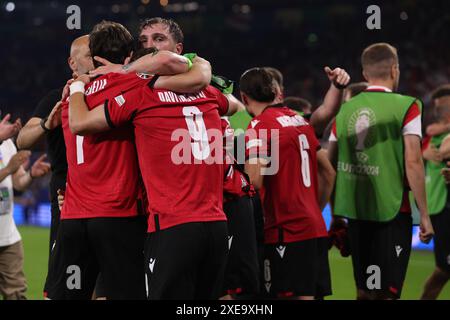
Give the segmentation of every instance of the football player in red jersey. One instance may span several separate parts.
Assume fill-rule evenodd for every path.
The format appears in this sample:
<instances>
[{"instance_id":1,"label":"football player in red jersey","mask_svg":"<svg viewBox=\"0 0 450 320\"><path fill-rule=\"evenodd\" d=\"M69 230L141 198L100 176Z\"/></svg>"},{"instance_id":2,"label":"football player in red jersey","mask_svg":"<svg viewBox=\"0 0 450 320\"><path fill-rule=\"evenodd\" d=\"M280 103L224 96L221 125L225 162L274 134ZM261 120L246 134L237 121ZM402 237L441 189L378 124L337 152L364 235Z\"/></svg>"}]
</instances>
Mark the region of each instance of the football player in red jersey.
<instances>
[{"instance_id":1,"label":"football player in red jersey","mask_svg":"<svg viewBox=\"0 0 450 320\"><path fill-rule=\"evenodd\" d=\"M222 209L223 175L223 158L212 159L214 154L222 153L222 136L220 115L236 112L237 104L229 100L216 89L210 86L200 91L193 71L203 74L194 65L189 73L170 77L154 77L149 85L115 97L107 104L88 111L81 88L77 89L82 83L78 81L71 85L70 124L75 132L89 134L133 123L140 168L149 198L149 235L146 247L147 270L150 299L217 299L220 293L227 252L227 240L226 219ZM181 94L158 88L167 86L167 81L176 81L182 84L190 84L191 88L178 88L178 92L193 92L190 94ZM211 73L209 69L209 78L203 87L210 81ZM80 80L89 81L88 77L82 77Z\"/></svg>"},{"instance_id":2,"label":"football player in red jersey","mask_svg":"<svg viewBox=\"0 0 450 320\"><path fill-rule=\"evenodd\" d=\"M227 163L225 167L224 196L224 211L227 217L228 225L228 239L229 251L221 299L232 299L244 296L249 297L259 293L259 270L257 253L254 214L253 209L254 193L253 186L247 182L247 178L236 163ZM181 54L184 46L184 39L182 30L175 21L156 17L144 21L141 25L139 40L142 47L155 47L161 50L167 50ZM232 128L226 125L227 121L223 119L222 122L225 126L225 133ZM227 97L238 103L232 94L228 94ZM243 110L244 106L239 106Z\"/></svg>"},{"instance_id":3,"label":"football player in red jersey","mask_svg":"<svg viewBox=\"0 0 450 320\"><path fill-rule=\"evenodd\" d=\"M65 200L62 210L62 222L57 241L52 254L52 267L56 269L48 287L48 299L89 299L99 271L101 271L104 294L107 299L145 299L144 258L143 254L146 226L146 218L143 214L142 204L144 193L139 172L134 140L133 127L127 126L105 133L83 137L72 133L69 124L68 101L62 105L62 119L69 167ZM96 26L90 36L90 50L93 55L102 55L117 63L124 61L131 54L133 38L122 25L111 22L102 22ZM87 102L91 109L106 102L109 98L136 87L148 84L151 76L135 73L124 76L112 74L97 78L87 89ZM188 71L187 59L172 53L165 54L161 52L146 58L152 62L152 72L175 73ZM69 286L70 278L78 273L81 279Z\"/></svg>"},{"instance_id":4,"label":"football player in red jersey","mask_svg":"<svg viewBox=\"0 0 450 320\"><path fill-rule=\"evenodd\" d=\"M242 75L240 83L242 99L249 113L254 117L246 133L246 170L253 185L260 191L265 218L265 235L264 286L269 296L279 298L304 299L321 298L331 294L331 284L328 260L328 247L327 232L321 211L328 201L333 187L335 172L327 158L325 152L321 150L313 129L304 118L288 108L276 103L277 96L276 83L272 75L264 68L255 68L247 71ZM325 185L318 186L318 172L326 176Z\"/></svg>"},{"instance_id":5,"label":"football player in red jersey","mask_svg":"<svg viewBox=\"0 0 450 320\"><path fill-rule=\"evenodd\" d=\"M244 182L246 178L239 165L233 164L225 165L224 198L224 209L228 223L228 243L230 251L228 257L222 293L222 299L230 299L245 295L247 297L257 294L259 290L259 270L256 243L255 226L253 208L253 187L249 184ZM175 21L157 17L145 20L141 25L139 40L143 48L156 48L160 50L168 50L180 54L183 50L184 35L181 29ZM106 72L123 72L123 67L119 65L112 65L109 61L102 59L105 66L93 71L93 75ZM229 93L227 97L235 103L239 102ZM125 66L126 70L130 66ZM239 106L244 109L243 105ZM134 64L131 68L135 68Z\"/></svg>"}]
</instances>

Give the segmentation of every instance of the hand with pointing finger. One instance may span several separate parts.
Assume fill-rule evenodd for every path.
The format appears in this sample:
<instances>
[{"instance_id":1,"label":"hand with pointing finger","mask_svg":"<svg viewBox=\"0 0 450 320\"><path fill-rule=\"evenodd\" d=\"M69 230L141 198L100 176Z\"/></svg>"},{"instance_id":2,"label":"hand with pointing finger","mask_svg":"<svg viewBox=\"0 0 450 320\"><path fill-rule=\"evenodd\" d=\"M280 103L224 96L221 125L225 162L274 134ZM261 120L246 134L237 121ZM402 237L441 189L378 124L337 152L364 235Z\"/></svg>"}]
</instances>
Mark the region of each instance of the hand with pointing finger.
<instances>
[{"instance_id":1,"label":"hand with pointing finger","mask_svg":"<svg viewBox=\"0 0 450 320\"><path fill-rule=\"evenodd\" d=\"M351 79L350 76L344 69L340 68L336 68L332 70L331 68L327 66L324 69L330 81L337 88L341 90L346 88L350 82Z\"/></svg>"},{"instance_id":2,"label":"hand with pointing finger","mask_svg":"<svg viewBox=\"0 0 450 320\"><path fill-rule=\"evenodd\" d=\"M45 160L47 156L45 154L38 158L32 166L30 170L31 175L33 178L37 178L41 177L45 175L50 172L51 167L50 163L47 162L43 160Z\"/></svg>"}]
</instances>

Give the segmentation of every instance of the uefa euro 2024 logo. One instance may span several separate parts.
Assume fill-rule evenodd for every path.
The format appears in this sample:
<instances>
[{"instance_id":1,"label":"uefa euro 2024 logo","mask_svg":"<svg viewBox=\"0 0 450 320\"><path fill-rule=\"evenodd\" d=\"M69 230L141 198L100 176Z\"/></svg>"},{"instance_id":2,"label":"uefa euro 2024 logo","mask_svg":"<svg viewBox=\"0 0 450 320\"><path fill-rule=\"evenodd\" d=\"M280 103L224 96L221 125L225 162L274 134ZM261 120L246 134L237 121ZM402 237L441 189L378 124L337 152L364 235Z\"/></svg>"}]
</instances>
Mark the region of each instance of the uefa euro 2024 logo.
<instances>
[{"instance_id":1,"label":"uefa euro 2024 logo","mask_svg":"<svg viewBox=\"0 0 450 320\"><path fill-rule=\"evenodd\" d=\"M361 108L354 112L350 117L348 125L348 133L352 140L355 144L355 149L357 153L357 157L359 161L363 162L367 162L369 156L363 152L363 151L373 143L373 130L370 129L375 125L376 121L376 117L373 111L369 108Z\"/></svg>"}]
</instances>

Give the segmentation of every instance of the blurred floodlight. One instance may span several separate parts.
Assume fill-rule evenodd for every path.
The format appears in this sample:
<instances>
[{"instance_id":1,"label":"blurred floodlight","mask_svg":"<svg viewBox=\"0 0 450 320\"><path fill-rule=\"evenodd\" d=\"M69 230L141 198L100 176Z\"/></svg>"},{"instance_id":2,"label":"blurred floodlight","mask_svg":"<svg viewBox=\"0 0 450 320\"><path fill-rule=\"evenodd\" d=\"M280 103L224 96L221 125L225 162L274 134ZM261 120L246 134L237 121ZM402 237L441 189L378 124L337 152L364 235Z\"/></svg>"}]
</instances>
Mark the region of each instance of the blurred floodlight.
<instances>
[{"instance_id":1,"label":"blurred floodlight","mask_svg":"<svg viewBox=\"0 0 450 320\"><path fill-rule=\"evenodd\" d=\"M7 12L11 12L15 10L15 3L13 2L9 2L7 3L5 8Z\"/></svg>"},{"instance_id":2,"label":"blurred floodlight","mask_svg":"<svg viewBox=\"0 0 450 320\"><path fill-rule=\"evenodd\" d=\"M241 8L241 12L244 14L249 14L251 10L250 6L248 5L242 5Z\"/></svg>"},{"instance_id":3,"label":"blurred floodlight","mask_svg":"<svg viewBox=\"0 0 450 320\"><path fill-rule=\"evenodd\" d=\"M111 8L112 12L117 14L118 13L120 12L120 5L116 4L114 4Z\"/></svg>"},{"instance_id":4,"label":"blurred floodlight","mask_svg":"<svg viewBox=\"0 0 450 320\"><path fill-rule=\"evenodd\" d=\"M403 11L404 12L401 12L400 16L401 20L405 21L408 20L408 15L407 13Z\"/></svg>"},{"instance_id":5,"label":"blurred floodlight","mask_svg":"<svg viewBox=\"0 0 450 320\"><path fill-rule=\"evenodd\" d=\"M195 11L199 9L199 4L196 2L189 2L184 5L184 10L188 12L191 11Z\"/></svg>"}]
</instances>

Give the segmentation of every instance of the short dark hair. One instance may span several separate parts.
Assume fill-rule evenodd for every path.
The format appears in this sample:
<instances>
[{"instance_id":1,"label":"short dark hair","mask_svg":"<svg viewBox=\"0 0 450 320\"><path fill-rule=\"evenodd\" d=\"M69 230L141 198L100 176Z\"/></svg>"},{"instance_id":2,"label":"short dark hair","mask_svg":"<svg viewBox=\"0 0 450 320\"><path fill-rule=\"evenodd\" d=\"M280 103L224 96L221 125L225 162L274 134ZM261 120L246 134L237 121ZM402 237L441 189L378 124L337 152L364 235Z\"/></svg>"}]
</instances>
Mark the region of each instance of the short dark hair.
<instances>
[{"instance_id":1,"label":"short dark hair","mask_svg":"<svg viewBox=\"0 0 450 320\"><path fill-rule=\"evenodd\" d=\"M275 99L276 95L275 84L275 80L270 72L265 68L252 68L243 73L240 79L240 91L259 102L271 102Z\"/></svg>"},{"instance_id":2,"label":"short dark hair","mask_svg":"<svg viewBox=\"0 0 450 320\"><path fill-rule=\"evenodd\" d=\"M174 39L176 43L183 43L184 41L184 35L179 25L175 21L171 19L167 19L159 17L153 17L155 18L150 18L145 20L141 22L140 29L140 33L146 28L151 26L155 24L162 24L168 27L169 28L169 32L172 36Z\"/></svg>"},{"instance_id":3,"label":"short dark hair","mask_svg":"<svg viewBox=\"0 0 450 320\"><path fill-rule=\"evenodd\" d=\"M369 78L381 79L385 79L389 77L391 70L392 65L398 64L398 58L397 49L391 45L387 43L376 43L364 49L361 59L363 69Z\"/></svg>"},{"instance_id":4,"label":"short dark hair","mask_svg":"<svg viewBox=\"0 0 450 320\"><path fill-rule=\"evenodd\" d=\"M282 90L284 87L284 79L283 75L281 71L273 67L264 67L272 76L274 79L279 85Z\"/></svg>"},{"instance_id":5,"label":"short dark hair","mask_svg":"<svg viewBox=\"0 0 450 320\"><path fill-rule=\"evenodd\" d=\"M350 93L350 97L352 98L360 93L364 91L368 88L369 84L366 82L360 82L356 83L353 83L348 86L345 90Z\"/></svg>"},{"instance_id":6,"label":"short dark hair","mask_svg":"<svg viewBox=\"0 0 450 320\"><path fill-rule=\"evenodd\" d=\"M312 105L308 100L298 97L286 97L283 102L283 104L291 109L301 112L307 113L311 111L312 107Z\"/></svg>"},{"instance_id":7,"label":"short dark hair","mask_svg":"<svg viewBox=\"0 0 450 320\"><path fill-rule=\"evenodd\" d=\"M432 100L438 99L440 98L449 96L450 98L450 84L446 84L440 86L433 91L431 95Z\"/></svg>"},{"instance_id":8,"label":"short dark hair","mask_svg":"<svg viewBox=\"0 0 450 320\"><path fill-rule=\"evenodd\" d=\"M133 50L134 42L133 36L131 34L122 24L109 21L103 21L95 25L89 36L89 44L90 52L92 57L97 56L104 58L113 63L122 64L124 61L130 54ZM98 68L101 64L94 60L94 66Z\"/></svg>"}]
</instances>

